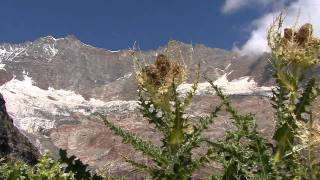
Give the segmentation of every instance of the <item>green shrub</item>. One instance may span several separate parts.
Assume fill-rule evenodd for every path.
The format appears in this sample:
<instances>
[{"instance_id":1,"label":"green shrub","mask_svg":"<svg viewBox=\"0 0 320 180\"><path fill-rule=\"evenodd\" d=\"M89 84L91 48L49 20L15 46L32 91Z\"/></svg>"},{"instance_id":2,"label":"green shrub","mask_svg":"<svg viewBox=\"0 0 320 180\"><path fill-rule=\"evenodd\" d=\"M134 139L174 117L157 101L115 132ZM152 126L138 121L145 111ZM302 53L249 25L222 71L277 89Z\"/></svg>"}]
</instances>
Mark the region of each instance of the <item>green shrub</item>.
<instances>
[{"instance_id":1,"label":"green shrub","mask_svg":"<svg viewBox=\"0 0 320 180\"><path fill-rule=\"evenodd\" d=\"M23 162L17 162L13 164L7 163L2 163L0 166L0 179L17 180L55 180L53 179L60 180L68 180L75 179L72 173L65 173L63 168L59 162L55 161L51 158L48 157L48 155L44 155L34 167L30 166L27 164Z\"/></svg>"},{"instance_id":2,"label":"green shrub","mask_svg":"<svg viewBox=\"0 0 320 180\"><path fill-rule=\"evenodd\" d=\"M115 179L108 176L104 178L92 172L87 169L88 165L84 164L78 159L74 156L68 157L66 150L60 150L59 154L60 158L58 161L54 160L48 156L48 154L43 155L37 164L33 166L28 165L24 162L8 163L2 162L0 165L0 179L17 180L71 180L75 179L94 180L111 179Z\"/></svg>"}]
</instances>

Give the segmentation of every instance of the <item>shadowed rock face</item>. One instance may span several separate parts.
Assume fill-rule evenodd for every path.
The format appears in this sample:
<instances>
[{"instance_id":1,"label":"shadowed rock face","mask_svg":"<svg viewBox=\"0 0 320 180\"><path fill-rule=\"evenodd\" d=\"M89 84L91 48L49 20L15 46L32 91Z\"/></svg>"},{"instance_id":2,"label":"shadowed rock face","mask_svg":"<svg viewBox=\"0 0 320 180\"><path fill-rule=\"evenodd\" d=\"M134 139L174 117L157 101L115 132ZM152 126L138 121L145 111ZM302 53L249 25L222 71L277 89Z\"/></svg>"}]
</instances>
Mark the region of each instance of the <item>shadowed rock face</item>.
<instances>
[{"instance_id":1,"label":"shadowed rock face","mask_svg":"<svg viewBox=\"0 0 320 180\"><path fill-rule=\"evenodd\" d=\"M29 141L13 124L13 122L11 118L7 113L5 105L5 101L0 93L0 157L12 161L22 160L28 163L32 164L36 163L39 156L38 150L32 145Z\"/></svg>"},{"instance_id":2,"label":"shadowed rock face","mask_svg":"<svg viewBox=\"0 0 320 180\"><path fill-rule=\"evenodd\" d=\"M82 159L85 163L89 163L94 168L107 168L112 174L125 175L133 179L137 177L129 173L133 168L124 162L123 155L146 162L149 160L135 151L128 145L122 144L120 138L116 136L98 119L89 114L97 111L105 113L110 121L136 134L159 144L161 136L155 130L146 120L142 118L136 107L136 87L133 73L131 52L127 50L113 51L97 48L87 45L72 36L56 39L52 37L39 38L37 41L20 44L0 44L0 91L4 96L9 114L14 118L15 125L28 136L41 152L48 150L55 154L58 148L62 148ZM193 46L176 41L170 41L167 45L153 51L139 52L140 56L147 62L153 62L158 54L163 53L167 48L171 53L170 58L183 61L187 65L190 75L188 82L192 82L197 64L201 62L201 71L211 79L216 80L224 74L233 72L227 77L229 81L245 76L249 76L260 86L268 86L272 84L270 69L266 60L267 54L258 58L241 56L229 51L197 45ZM272 114L269 98L256 95L241 96L236 94L231 96L236 106L243 111L257 113L259 128L267 137L270 137L273 129ZM196 122L198 116L209 113L214 106L219 104L218 98L207 94L198 94L189 112ZM225 130L231 128L227 113L221 113L212 127L204 134L213 139L218 139L222 137ZM219 167L210 168L202 173L212 172ZM11 124L9 129L15 132L18 130Z\"/></svg>"}]
</instances>

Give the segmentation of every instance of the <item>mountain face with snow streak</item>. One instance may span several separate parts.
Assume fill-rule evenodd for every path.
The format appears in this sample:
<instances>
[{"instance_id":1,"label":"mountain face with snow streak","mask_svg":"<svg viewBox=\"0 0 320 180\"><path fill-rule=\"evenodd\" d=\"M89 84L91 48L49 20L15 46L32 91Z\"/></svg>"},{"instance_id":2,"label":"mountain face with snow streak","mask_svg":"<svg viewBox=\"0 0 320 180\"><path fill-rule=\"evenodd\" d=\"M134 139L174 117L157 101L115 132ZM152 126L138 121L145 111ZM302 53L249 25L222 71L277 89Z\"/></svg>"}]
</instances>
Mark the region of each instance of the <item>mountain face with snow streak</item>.
<instances>
[{"instance_id":1,"label":"mountain face with snow streak","mask_svg":"<svg viewBox=\"0 0 320 180\"><path fill-rule=\"evenodd\" d=\"M122 154L142 159L142 155L136 155L130 146L124 145L119 140L111 131L104 127L103 123L91 114L95 112L102 112L114 123L142 136L158 142L160 137L136 110L138 106L131 54L129 50L112 51L94 47L85 44L73 36L57 39L49 36L21 44L0 44L0 91L3 95L7 103L7 108L14 121L15 126L31 140L41 152L49 151L55 154L60 147L67 150L95 168L103 168L108 161L110 171L120 175L130 171L130 166L123 162ZM257 58L240 56L236 54L225 50L205 47L204 45L191 45L176 41L170 41L167 45L158 49L139 53L146 62L153 62L158 54L162 53L166 50L172 50L172 56L174 60L182 60L187 66L191 77L179 87L179 92L183 97L190 89L197 63L201 62L201 72L205 74L227 94L231 96L236 106L245 111L256 113L260 120L259 128L268 135L273 126L268 120L272 115L269 99L273 82L271 78L270 67L266 61L267 55ZM201 79L195 100L188 115L195 118L210 112L212 106L219 103L208 83ZM220 137L224 130L231 127L227 121L227 115L222 113L217 120L217 124L206 133L210 137Z\"/></svg>"},{"instance_id":2,"label":"mountain face with snow streak","mask_svg":"<svg viewBox=\"0 0 320 180\"><path fill-rule=\"evenodd\" d=\"M116 99L130 100L135 98L134 93L132 93L135 89L133 78L127 75L132 74L132 63L131 52L127 50L113 51L97 48L84 44L73 36L58 39L48 36L34 41L21 44L6 44L0 45L0 85L8 81L14 77L19 80L23 80L23 72L27 72L34 82L37 87L44 89L51 87L55 89L59 89L70 90L85 97L86 99L95 98L106 100ZM142 52L143 58L150 61L154 60L155 56L160 53L166 48L173 49L178 49L172 56L182 60L188 65L192 74L199 60L202 65L202 70L211 78L216 79L225 73L224 69L230 64L229 70L233 72L228 76L229 80L238 79L239 77L248 76L254 79L260 85L270 84L270 73L266 61L239 56L238 55L224 50L206 47L202 45L197 45L193 46L175 41L171 41L166 46L154 51Z\"/></svg>"}]
</instances>

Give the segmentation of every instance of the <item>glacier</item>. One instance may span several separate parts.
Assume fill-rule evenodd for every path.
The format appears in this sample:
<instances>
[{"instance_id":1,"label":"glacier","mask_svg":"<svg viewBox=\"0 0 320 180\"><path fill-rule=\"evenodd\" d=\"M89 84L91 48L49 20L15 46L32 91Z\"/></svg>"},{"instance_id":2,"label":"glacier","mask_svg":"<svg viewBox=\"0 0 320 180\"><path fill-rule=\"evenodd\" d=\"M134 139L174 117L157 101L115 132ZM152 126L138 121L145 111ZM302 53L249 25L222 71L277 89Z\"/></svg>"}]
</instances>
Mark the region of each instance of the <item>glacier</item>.
<instances>
[{"instance_id":1,"label":"glacier","mask_svg":"<svg viewBox=\"0 0 320 180\"><path fill-rule=\"evenodd\" d=\"M48 90L41 89L34 84L31 77L29 77L27 73L24 73L24 80L13 79L6 83L0 86L0 91L3 95L7 103L8 113L13 117L15 125L22 130L29 133L37 133L55 128L57 125L57 116L71 116L71 113L78 112L85 115L89 115L97 111L105 114L112 113L126 113L136 111L138 107L138 101L126 101L120 100L108 101L106 102L98 99L90 98L89 100L85 100L82 96L72 91L62 90L58 90L49 87ZM229 82L227 78L228 73L225 73L213 83L221 88L226 95L250 95L271 96L271 91L273 87L258 87L254 80L250 79L250 77L242 77ZM198 89L196 92L197 95L206 95L215 94L209 83L205 82L203 83L199 83ZM192 84L184 83L178 87L179 94L183 97L191 90ZM48 113L47 115L43 115L44 112ZM124 77L132 76L129 74Z\"/></svg>"}]
</instances>

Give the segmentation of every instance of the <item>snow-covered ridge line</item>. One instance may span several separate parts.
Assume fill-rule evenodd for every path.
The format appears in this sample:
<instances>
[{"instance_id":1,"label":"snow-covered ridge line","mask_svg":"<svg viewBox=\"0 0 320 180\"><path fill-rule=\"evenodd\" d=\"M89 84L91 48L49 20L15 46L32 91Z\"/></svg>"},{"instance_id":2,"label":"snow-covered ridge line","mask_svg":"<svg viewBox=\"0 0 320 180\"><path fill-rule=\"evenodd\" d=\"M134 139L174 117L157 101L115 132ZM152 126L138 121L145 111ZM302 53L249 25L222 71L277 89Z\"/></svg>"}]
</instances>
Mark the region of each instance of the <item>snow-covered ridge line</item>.
<instances>
[{"instance_id":1,"label":"snow-covered ridge line","mask_svg":"<svg viewBox=\"0 0 320 180\"><path fill-rule=\"evenodd\" d=\"M71 35L72 36L67 36L63 38L56 38L52 36L48 35L50 36L41 37L31 42L30 42L11 44L8 43L0 44L0 64L4 64L1 68L0 70L5 70L5 66L6 62L13 61L18 57L23 56L33 57L34 59L38 59L42 61L44 60L45 61L50 62L55 59L54 58L59 52L59 48L58 48L60 43L68 39L76 42L82 44L80 45L92 48L96 48L97 47L92 46L81 41L75 37ZM102 48L97 48L104 51L111 53L119 53L122 51L120 50L110 50Z\"/></svg>"},{"instance_id":2,"label":"snow-covered ridge line","mask_svg":"<svg viewBox=\"0 0 320 180\"><path fill-rule=\"evenodd\" d=\"M50 35L46 36L41 38L48 39L50 39L54 41L57 41L65 39L63 38L56 38Z\"/></svg>"},{"instance_id":3,"label":"snow-covered ridge line","mask_svg":"<svg viewBox=\"0 0 320 180\"><path fill-rule=\"evenodd\" d=\"M0 46L0 63L4 61L11 61L20 54L25 51L28 46L24 47L14 47L10 45L8 47L2 46Z\"/></svg>"},{"instance_id":4,"label":"snow-covered ridge line","mask_svg":"<svg viewBox=\"0 0 320 180\"><path fill-rule=\"evenodd\" d=\"M58 49L56 47L57 42L62 39L55 39L55 38L51 36L46 36L48 37L43 37L38 39L33 42L29 42L18 44L10 44L6 43L4 44L0 44L0 62L4 63L6 61L14 61L15 58L22 55L23 56L32 56L39 57L42 59L46 59L47 61L51 61L54 56L58 53ZM45 56L41 56L41 53L38 52L44 52L43 55Z\"/></svg>"}]
</instances>

